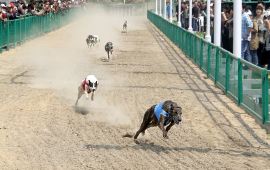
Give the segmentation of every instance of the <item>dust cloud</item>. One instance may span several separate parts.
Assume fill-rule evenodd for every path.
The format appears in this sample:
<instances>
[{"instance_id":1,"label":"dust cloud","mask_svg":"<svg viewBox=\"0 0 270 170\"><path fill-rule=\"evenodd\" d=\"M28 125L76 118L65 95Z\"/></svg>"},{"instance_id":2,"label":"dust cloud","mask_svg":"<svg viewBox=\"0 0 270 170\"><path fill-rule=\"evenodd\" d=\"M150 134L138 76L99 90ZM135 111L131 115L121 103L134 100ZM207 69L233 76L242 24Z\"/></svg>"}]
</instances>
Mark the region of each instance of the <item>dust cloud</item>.
<instances>
[{"instance_id":1,"label":"dust cloud","mask_svg":"<svg viewBox=\"0 0 270 170\"><path fill-rule=\"evenodd\" d=\"M113 102L109 101L114 100L108 97L102 89L104 87L109 88L118 83L124 84L125 80L120 78L116 80L112 78L112 73L107 69L105 65L100 64L102 59L107 57L104 48L105 43L109 41L113 42L115 50L119 50L121 43L121 31L124 21L128 20L128 27L129 31L136 30L143 27L142 18L145 18L145 13L141 13L135 17L120 15L115 11L101 5L94 4L90 4L88 8L79 12L72 23L46 35L26 43L16 50L14 61L20 65L27 66L33 76L31 80L30 86L34 88L51 89L54 91L67 102L69 106L73 107L77 96L77 90L80 83L88 74L94 74L99 79L100 86L96 94L95 101L86 100L84 96L80 99L78 108L74 110L82 114L91 114L91 119L98 121L110 122L114 124L124 123L129 124L131 121L121 103ZM100 38L100 42L92 48L87 48L86 41L86 37L90 34L98 35ZM117 56L113 54L112 58L117 60Z\"/></svg>"}]
</instances>

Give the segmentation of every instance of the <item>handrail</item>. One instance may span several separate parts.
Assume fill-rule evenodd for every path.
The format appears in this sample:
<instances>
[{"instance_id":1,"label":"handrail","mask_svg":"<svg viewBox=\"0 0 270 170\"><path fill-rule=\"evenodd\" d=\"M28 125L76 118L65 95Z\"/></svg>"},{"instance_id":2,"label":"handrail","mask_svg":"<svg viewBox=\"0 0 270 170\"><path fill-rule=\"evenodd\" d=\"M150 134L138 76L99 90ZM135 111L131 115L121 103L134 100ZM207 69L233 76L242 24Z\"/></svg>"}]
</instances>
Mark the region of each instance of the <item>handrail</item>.
<instances>
[{"instance_id":1,"label":"handrail","mask_svg":"<svg viewBox=\"0 0 270 170\"><path fill-rule=\"evenodd\" d=\"M192 60L195 64L199 66L202 71L206 73L208 77L212 79L218 87L224 90L226 95L232 98L238 105L243 107L248 112L260 119L263 124L270 123L269 118L269 80L268 76L270 72L264 68L261 68L234 55L228 51L209 42L185 29L181 28L156 14L152 11L148 11L147 14L148 19L176 45L182 50L184 54Z\"/></svg>"},{"instance_id":2,"label":"handrail","mask_svg":"<svg viewBox=\"0 0 270 170\"><path fill-rule=\"evenodd\" d=\"M52 14L50 13L45 15L39 16L26 16L13 20L4 21L0 21L0 52L4 49L8 49L17 45L29 39L37 37L43 34L59 28L68 23L73 15L74 15L77 8L74 8L67 10L59 12L60 13Z\"/></svg>"}]
</instances>

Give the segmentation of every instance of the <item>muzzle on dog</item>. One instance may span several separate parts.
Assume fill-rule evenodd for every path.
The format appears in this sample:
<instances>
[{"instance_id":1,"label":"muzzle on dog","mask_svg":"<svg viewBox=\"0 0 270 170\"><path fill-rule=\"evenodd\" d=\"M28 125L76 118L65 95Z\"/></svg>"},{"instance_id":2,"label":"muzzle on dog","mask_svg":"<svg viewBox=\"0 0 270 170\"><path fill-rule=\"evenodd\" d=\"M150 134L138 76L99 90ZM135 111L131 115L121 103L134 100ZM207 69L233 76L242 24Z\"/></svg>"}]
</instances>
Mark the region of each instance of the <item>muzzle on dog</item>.
<instances>
[{"instance_id":1,"label":"muzzle on dog","mask_svg":"<svg viewBox=\"0 0 270 170\"><path fill-rule=\"evenodd\" d=\"M176 115L178 116L173 116L172 118L174 122L174 123L178 125L182 120L180 116Z\"/></svg>"}]
</instances>

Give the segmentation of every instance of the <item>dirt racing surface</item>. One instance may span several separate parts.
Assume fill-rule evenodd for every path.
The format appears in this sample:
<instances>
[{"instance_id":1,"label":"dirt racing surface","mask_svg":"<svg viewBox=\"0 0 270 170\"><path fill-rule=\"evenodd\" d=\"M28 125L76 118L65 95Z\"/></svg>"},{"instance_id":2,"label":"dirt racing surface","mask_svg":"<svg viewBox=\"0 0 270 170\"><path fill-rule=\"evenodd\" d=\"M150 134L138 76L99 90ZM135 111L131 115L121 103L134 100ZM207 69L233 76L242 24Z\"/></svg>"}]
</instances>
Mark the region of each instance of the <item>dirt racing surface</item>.
<instances>
[{"instance_id":1,"label":"dirt racing surface","mask_svg":"<svg viewBox=\"0 0 270 170\"><path fill-rule=\"evenodd\" d=\"M85 17L81 17L72 23L58 30L26 43L0 55L0 169L133 169L251 169L270 169L270 139L268 134L255 123L255 120L239 108L208 80L202 72L194 65L153 26L149 23L145 17L136 17L108 16L102 9ZM139 136L139 144L135 144L131 138L121 138L124 134L129 133L134 134L139 127L144 113L151 105L169 99L176 101L183 109L183 122L178 126L174 126L168 134L169 139L163 139L161 131L157 128L151 128L147 130L145 136ZM80 99L78 108L74 108L77 94L77 87L87 74L95 74L100 84L95 97L95 101L87 100L84 96ZM101 40L95 47L87 48L85 41L86 36L91 33L99 35ZM113 41L115 50L111 61L107 61L104 46L107 41ZM128 19L128 33L120 33L124 19Z\"/></svg>"}]
</instances>

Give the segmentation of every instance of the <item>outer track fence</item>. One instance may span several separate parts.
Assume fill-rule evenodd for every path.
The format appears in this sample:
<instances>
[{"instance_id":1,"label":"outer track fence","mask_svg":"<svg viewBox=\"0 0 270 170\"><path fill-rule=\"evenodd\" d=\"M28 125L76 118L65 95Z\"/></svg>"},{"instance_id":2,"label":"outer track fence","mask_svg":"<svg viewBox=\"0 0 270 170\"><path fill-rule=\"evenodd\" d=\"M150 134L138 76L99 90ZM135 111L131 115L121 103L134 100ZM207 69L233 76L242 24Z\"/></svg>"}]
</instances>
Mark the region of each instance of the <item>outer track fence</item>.
<instances>
[{"instance_id":1,"label":"outer track fence","mask_svg":"<svg viewBox=\"0 0 270 170\"><path fill-rule=\"evenodd\" d=\"M52 14L52 13L46 15L40 16L26 16L18 19L5 21L0 21L0 53L3 49L7 49L11 47L15 47L19 44L22 43L27 40L35 38L49 32L57 29L68 23L71 19L74 14L75 14L76 8L75 8L67 10L63 11L62 11L56 14Z\"/></svg>"},{"instance_id":2,"label":"outer track fence","mask_svg":"<svg viewBox=\"0 0 270 170\"><path fill-rule=\"evenodd\" d=\"M206 73L208 77L214 81L216 85L225 91L226 95L230 96L237 103L250 113L257 117L264 124L269 123L269 77L268 79L269 71L265 70L254 65L234 56L234 55L220 47L208 42L192 33L168 21L151 11L147 11L147 15L148 19L176 45L185 53L187 57L191 59L194 63L200 67L202 71Z\"/></svg>"}]
</instances>

